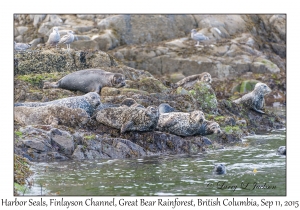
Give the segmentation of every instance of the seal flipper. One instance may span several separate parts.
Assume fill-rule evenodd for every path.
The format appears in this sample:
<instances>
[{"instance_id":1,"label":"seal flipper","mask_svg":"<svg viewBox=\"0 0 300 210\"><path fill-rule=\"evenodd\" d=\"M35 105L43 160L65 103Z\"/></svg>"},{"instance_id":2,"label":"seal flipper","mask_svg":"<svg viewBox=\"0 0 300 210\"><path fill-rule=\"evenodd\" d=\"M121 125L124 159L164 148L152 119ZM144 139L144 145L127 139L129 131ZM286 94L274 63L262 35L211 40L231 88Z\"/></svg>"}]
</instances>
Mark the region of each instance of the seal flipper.
<instances>
[{"instance_id":1,"label":"seal flipper","mask_svg":"<svg viewBox=\"0 0 300 210\"><path fill-rule=\"evenodd\" d=\"M126 131L129 127L133 125L133 122L131 121L127 121L129 122L125 122L122 126L121 129L121 133L127 132Z\"/></svg>"},{"instance_id":2,"label":"seal flipper","mask_svg":"<svg viewBox=\"0 0 300 210\"><path fill-rule=\"evenodd\" d=\"M265 114L266 113L261 110L259 110L253 107L253 111L254 110L259 113Z\"/></svg>"},{"instance_id":3,"label":"seal flipper","mask_svg":"<svg viewBox=\"0 0 300 210\"><path fill-rule=\"evenodd\" d=\"M58 82L54 82L52 83L48 82L44 82L43 89L58 88L59 88L59 86Z\"/></svg>"}]
</instances>

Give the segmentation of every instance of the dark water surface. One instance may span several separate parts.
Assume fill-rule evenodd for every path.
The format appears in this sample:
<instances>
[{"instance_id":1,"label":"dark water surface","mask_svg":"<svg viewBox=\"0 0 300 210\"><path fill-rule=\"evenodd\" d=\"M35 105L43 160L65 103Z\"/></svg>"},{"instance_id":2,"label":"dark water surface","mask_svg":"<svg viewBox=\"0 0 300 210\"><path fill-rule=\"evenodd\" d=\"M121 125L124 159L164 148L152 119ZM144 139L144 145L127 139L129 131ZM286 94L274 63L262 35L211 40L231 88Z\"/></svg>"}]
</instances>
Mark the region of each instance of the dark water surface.
<instances>
[{"instance_id":1,"label":"dark water surface","mask_svg":"<svg viewBox=\"0 0 300 210\"><path fill-rule=\"evenodd\" d=\"M34 186L24 194L31 195L119 195L217 195L286 195L286 160L285 156L276 155L276 151L279 146L286 145L286 134L285 130L277 130L259 135L251 136L244 138L242 143L219 150L211 150L199 155L189 156L178 156L148 157L140 159L112 160L103 160L71 161L44 163L36 163L32 167L35 173L34 178ZM212 171L214 167L214 163L223 163L226 165L227 173L223 175L214 175Z\"/></svg>"}]
</instances>

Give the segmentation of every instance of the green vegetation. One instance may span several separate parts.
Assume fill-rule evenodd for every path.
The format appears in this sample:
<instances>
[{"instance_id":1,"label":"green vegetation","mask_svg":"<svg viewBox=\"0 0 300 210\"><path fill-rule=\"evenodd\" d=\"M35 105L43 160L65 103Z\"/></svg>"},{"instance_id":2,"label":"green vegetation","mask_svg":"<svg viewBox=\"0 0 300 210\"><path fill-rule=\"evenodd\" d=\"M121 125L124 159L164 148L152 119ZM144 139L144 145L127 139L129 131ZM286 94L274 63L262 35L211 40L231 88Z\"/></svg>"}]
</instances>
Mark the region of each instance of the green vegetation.
<instances>
[{"instance_id":1,"label":"green vegetation","mask_svg":"<svg viewBox=\"0 0 300 210\"><path fill-rule=\"evenodd\" d=\"M56 72L54 73L50 73L36 74L18 75L16 78L23 81L31 84L36 86L40 86L42 84L43 80L52 81L56 81L58 80L69 73L69 72L60 73Z\"/></svg>"},{"instance_id":2,"label":"green vegetation","mask_svg":"<svg viewBox=\"0 0 300 210\"><path fill-rule=\"evenodd\" d=\"M22 132L20 131L15 131L15 135L16 135L21 138L22 138Z\"/></svg>"},{"instance_id":3,"label":"green vegetation","mask_svg":"<svg viewBox=\"0 0 300 210\"><path fill-rule=\"evenodd\" d=\"M24 193L26 186L25 186L27 178L34 173L30 170L30 166L28 160L20 156L15 154L14 157L14 190L18 192L19 193ZM29 184L28 182L27 184Z\"/></svg>"},{"instance_id":4,"label":"green vegetation","mask_svg":"<svg viewBox=\"0 0 300 210\"><path fill-rule=\"evenodd\" d=\"M84 136L84 139L89 140L95 139L96 138L95 134L91 134L93 135Z\"/></svg>"},{"instance_id":5,"label":"green vegetation","mask_svg":"<svg viewBox=\"0 0 300 210\"><path fill-rule=\"evenodd\" d=\"M234 133L232 132L238 133L242 131L238 126L227 126L222 130L226 131L224 132L228 134Z\"/></svg>"}]
</instances>

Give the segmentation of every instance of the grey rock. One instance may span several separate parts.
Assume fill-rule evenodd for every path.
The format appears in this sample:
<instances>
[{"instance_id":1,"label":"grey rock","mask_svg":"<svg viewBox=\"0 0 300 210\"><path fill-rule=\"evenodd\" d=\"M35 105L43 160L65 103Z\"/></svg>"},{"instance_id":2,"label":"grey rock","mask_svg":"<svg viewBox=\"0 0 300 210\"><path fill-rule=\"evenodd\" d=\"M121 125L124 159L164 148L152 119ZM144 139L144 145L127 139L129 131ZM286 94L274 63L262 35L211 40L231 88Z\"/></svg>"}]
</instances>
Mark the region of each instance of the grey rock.
<instances>
[{"instance_id":1,"label":"grey rock","mask_svg":"<svg viewBox=\"0 0 300 210\"><path fill-rule=\"evenodd\" d=\"M52 145L57 146L58 146L59 150L60 151L64 154L68 155L72 155L72 154L74 150L74 143L73 136L70 134L68 132L57 129L52 129L50 132L50 134Z\"/></svg>"}]
</instances>

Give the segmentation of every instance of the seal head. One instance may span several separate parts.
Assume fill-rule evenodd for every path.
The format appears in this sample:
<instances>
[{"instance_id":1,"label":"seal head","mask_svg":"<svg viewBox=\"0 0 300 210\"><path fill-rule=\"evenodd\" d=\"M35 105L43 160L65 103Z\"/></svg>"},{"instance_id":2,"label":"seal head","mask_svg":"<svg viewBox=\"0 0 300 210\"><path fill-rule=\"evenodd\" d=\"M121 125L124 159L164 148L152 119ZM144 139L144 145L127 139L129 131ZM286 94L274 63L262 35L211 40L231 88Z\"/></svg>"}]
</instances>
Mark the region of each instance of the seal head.
<instances>
[{"instance_id":1,"label":"seal head","mask_svg":"<svg viewBox=\"0 0 300 210\"><path fill-rule=\"evenodd\" d=\"M219 175L225 174L226 172L226 168L224 164L215 164L214 166L213 173Z\"/></svg>"}]
</instances>

